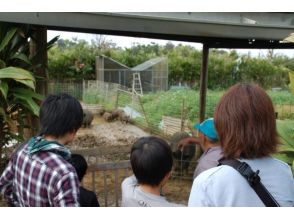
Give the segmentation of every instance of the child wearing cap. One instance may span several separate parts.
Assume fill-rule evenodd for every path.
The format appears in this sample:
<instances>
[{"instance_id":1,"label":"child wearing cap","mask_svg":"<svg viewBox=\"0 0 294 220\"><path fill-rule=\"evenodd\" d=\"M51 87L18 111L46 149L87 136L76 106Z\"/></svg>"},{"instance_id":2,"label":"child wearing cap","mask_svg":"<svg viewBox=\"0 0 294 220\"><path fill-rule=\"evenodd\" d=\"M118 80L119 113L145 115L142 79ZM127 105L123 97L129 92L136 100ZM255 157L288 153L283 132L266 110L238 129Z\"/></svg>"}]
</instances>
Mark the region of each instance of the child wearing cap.
<instances>
[{"instance_id":1,"label":"child wearing cap","mask_svg":"<svg viewBox=\"0 0 294 220\"><path fill-rule=\"evenodd\" d=\"M209 118L202 122L194 125L194 128L198 130L199 132L199 136L197 137L192 137L186 138L180 141L178 145L180 149L181 148L185 147L186 145L191 143L195 143L200 145L203 151L203 152L202 156L198 159L198 164L194 172L193 178L195 178L202 172L206 170L217 166L218 165L218 161L222 156L222 152L218 138L218 136L214 126L214 120L213 118Z\"/></svg>"}]
</instances>

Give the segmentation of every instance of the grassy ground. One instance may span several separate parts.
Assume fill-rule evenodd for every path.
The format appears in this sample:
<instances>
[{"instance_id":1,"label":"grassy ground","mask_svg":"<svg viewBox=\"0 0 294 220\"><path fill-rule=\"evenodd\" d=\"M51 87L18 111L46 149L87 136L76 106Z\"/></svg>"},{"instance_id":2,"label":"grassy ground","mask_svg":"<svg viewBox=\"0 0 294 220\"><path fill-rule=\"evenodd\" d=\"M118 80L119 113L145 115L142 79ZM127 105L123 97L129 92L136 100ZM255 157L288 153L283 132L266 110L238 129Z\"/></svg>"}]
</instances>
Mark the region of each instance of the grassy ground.
<instances>
[{"instance_id":1,"label":"grassy ground","mask_svg":"<svg viewBox=\"0 0 294 220\"><path fill-rule=\"evenodd\" d=\"M160 121L162 115L166 115L176 117L181 117L181 113L183 108L186 110L187 118L192 121L196 121L198 119L199 107L199 91L189 90L181 90L175 91L160 92L152 94L148 94L143 96L143 103L146 113L150 119L150 121L156 122ZM287 118L294 119L294 95L286 91L272 92L268 92L275 106L280 118ZM224 91L207 91L206 110L206 118L213 117L214 110L218 102L223 95Z\"/></svg>"},{"instance_id":2,"label":"grassy ground","mask_svg":"<svg viewBox=\"0 0 294 220\"><path fill-rule=\"evenodd\" d=\"M198 121L199 115L199 91L186 89L186 90L163 91L161 92L145 94L141 99L143 107L137 103L136 110L147 117L150 126L157 128L158 127L163 115L179 118L183 115L186 118L193 123ZM294 95L287 91L268 91L268 93L274 103L276 111L278 114L279 119L294 119ZM97 92L93 91L89 91L84 97L84 102L91 104L101 104L108 108L114 108L116 102L117 94L110 94L106 97L97 95ZM224 93L224 91L215 91L207 90L206 109L206 118L213 117L214 110L218 102ZM117 103L120 106L127 106L125 105L133 106L131 94L120 94Z\"/></svg>"}]
</instances>

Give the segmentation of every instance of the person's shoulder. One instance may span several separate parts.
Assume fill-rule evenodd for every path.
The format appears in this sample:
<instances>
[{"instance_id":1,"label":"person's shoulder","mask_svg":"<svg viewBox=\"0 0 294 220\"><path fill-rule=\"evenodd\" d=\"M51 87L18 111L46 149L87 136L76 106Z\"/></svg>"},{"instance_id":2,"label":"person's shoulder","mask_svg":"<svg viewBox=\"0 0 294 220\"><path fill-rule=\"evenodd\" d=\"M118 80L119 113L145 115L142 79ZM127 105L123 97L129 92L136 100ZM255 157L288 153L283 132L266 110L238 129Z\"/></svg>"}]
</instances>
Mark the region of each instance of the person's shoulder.
<instances>
[{"instance_id":1,"label":"person's shoulder","mask_svg":"<svg viewBox=\"0 0 294 220\"><path fill-rule=\"evenodd\" d=\"M289 175L289 173L292 174L292 170L290 166L287 163L276 158L270 157L270 158L272 161L273 165L273 169L280 170L280 172L284 172L282 173Z\"/></svg>"},{"instance_id":2,"label":"person's shoulder","mask_svg":"<svg viewBox=\"0 0 294 220\"><path fill-rule=\"evenodd\" d=\"M54 152L44 151L45 152L41 152L35 158L38 162L42 163L45 167L53 173L63 176L69 173L75 173L75 170L73 166L66 160L60 155Z\"/></svg>"},{"instance_id":3,"label":"person's shoulder","mask_svg":"<svg viewBox=\"0 0 294 220\"><path fill-rule=\"evenodd\" d=\"M251 160L243 160L246 162L251 166L252 166L252 168L256 167L257 168L267 169L278 170L283 171L283 170L288 172L291 168L288 164L276 158L269 156L267 157L259 158Z\"/></svg>"},{"instance_id":4,"label":"person's shoulder","mask_svg":"<svg viewBox=\"0 0 294 220\"><path fill-rule=\"evenodd\" d=\"M217 175L223 171L224 167L225 166L217 166L215 167L214 167L204 171L197 176L198 179L204 179L213 177Z\"/></svg>"},{"instance_id":5,"label":"person's shoulder","mask_svg":"<svg viewBox=\"0 0 294 220\"><path fill-rule=\"evenodd\" d=\"M122 187L123 186L131 185L134 186L138 184L136 177L133 175L131 176L130 176L124 179L122 183Z\"/></svg>"},{"instance_id":6,"label":"person's shoulder","mask_svg":"<svg viewBox=\"0 0 294 220\"><path fill-rule=\"evenodd\" d=\"M270 157L273 162L274 163L280 166L285 168L289 168L290 167L287 163L276 158Z\"/></svg>"},{"instance_id":7,"label":"person's shoulder","mask_svg":"<svg viewBox=\"0 0 294 220\"><path fill-rule=\"evenodd\" d=\"M228 179L228 178L232 179L233 178L239 178L238 174L237 176L237 171L232 168L232 167L226 165L222 165L220 166L214 167L200 173L194 180L198 185L200 183L205 185L209 185L212 183L216 183L221 181L224 180L224 181Z\"/></svg>"}]
</instances>

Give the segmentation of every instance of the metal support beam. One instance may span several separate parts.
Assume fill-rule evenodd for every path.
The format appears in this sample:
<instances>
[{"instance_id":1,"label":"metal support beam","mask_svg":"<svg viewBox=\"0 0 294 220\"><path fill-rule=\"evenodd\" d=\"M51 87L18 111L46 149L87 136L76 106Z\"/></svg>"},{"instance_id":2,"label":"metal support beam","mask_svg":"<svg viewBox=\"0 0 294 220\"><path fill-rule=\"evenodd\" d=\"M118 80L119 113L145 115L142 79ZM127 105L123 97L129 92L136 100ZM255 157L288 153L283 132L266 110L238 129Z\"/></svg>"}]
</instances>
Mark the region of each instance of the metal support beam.
<instances>
[{"instance_id":1,"label":"metal support beam","mask_svg":"<svg viewBox=\"0 0 294 220\"><path fill-rule=\"evenodd\" d=\"M203 43L202 65L202 67L200 77L200 89L199 108L200 110L199 115L199 122L202 122L205 118L206 97L207 90L208 72L208 65L209 49L209 45Z\"/></svg>"}]
</instances>

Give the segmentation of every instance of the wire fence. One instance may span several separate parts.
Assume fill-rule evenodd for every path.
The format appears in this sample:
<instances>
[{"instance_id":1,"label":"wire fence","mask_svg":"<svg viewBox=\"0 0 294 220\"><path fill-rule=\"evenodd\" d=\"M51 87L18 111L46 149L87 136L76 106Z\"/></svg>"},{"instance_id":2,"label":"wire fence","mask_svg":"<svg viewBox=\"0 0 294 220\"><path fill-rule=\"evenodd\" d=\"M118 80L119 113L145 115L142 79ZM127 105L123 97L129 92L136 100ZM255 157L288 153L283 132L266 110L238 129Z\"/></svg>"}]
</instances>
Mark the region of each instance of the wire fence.
<instances>
[{"instance_id":1,"label":"wire fence","mask_svg":"<svg viewBox=\"0 0 294 220\"><path fill-rule=\"evenodd\" d=\"M122 109L131 117L131 122L144 129L152 133L167 137L168 138L178 131L191 133L194 124L198 122L199 116L199 91L188 89L180 89L146 93L142 96L131 91L131 88L118 84L93 80L76 81L71 80L67 81L49 81L49 93L66 92L76 97L85 105L90 106L93 110L97 104L107 110ZM278 119L294 119L294 94L289 91L282 90L278 88L274 88L268 92L273 102ZM208 90L206 100L206 111L205 118L213 117L214 111L217 104L225 91L216 91Z\"/></svg>"},{"instance_id":2,"label":"wire fence","mask_svg":"<svg viewBox=\"0 0 294 220\"><path fill-rule=\"evenodd\" d=\"M132 92L130 88L117 84L91 80L85 80L81 82L63 82L48 84L57 88L51 88L51 91L58 91L69 92L82 101L84 107L86 105L94 109L97 106L102 106L105 110L123 109L130 118L130 122L152 134L159 135L169 141L171 140L173 135L178 132L184 132L192 134L194 124L198 122L199 114L199 91L188 89L179 89L166 91L162 91L154 93L146 93L142 96ZM278 119L294 119L294 94L289 91L284 91L277 88L267 92L274 104ZM196 166L199 154L196 150L195 156L187 161L180 158L175 158L175 164L177 171L172 176L176 177L192 179L192 172ZM206 101L206 118L213 117L214 110L218 102L224 93L224 91L216 91L208 90ZM181 166L187 166L188 163L188 171Z\"/></svg>"}]
</instances>

